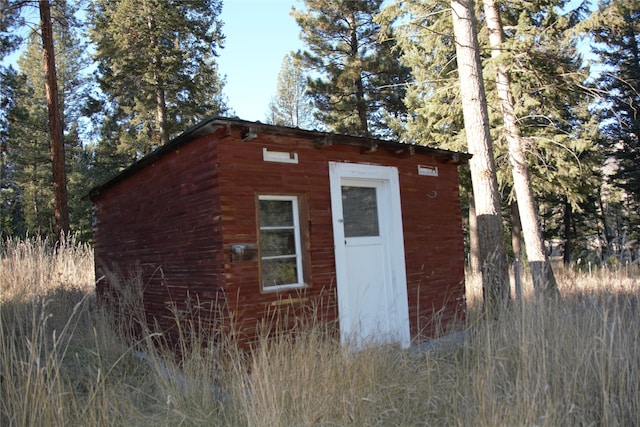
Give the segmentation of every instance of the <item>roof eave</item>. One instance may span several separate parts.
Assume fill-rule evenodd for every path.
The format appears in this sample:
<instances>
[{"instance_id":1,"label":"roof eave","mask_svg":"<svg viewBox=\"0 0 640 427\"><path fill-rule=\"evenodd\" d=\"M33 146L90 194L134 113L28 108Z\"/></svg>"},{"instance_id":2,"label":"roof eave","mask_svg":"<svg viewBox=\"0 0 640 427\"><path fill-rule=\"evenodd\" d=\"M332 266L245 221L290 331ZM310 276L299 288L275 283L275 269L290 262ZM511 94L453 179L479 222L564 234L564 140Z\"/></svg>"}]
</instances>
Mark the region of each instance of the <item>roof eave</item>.
<instances>
[{"instance_id":1,"label":"roof eave","mask_svg":"<svg viewBox=\"0 0 640 427\"><path fill-rule=\"evenodd\" d=\"M213 133L221 126L216 123L215 118L211 118L201 122L194 126L188 129L165 145L161 146L123 170L105 182L89 190L88 197L92 199L97 196L104 190L132 175L141 169L153 163L165 155L177 149L191 141L205 135Z\"/></svg>"},{"instance_id":2,"label":"roof eave","mask_svg":"<svg viewBox=\"0 0 640 427\"><path fill-rule=\"evenodd\" d=\"M412 144L408 144L372 138L328 133L320 131L265 124L258 122L252 122L234 118L227 118L217 116L206 119L186 130L168 143L153 151L105 182L91 189L87 196L92 199L100 195L103 191L137 172L139 170L153 163L167 154L200 137L214 133L224 127L229 134L232 128L244 130L248 134L252 132L294 136L314 140L318 147L329 145L333 143L361 147L364 153L375 151L379 149L399 153L405 150L412 153L417 152L442 158L445 162L457 165L465 164L471 158L471 154Z\"/></svg>"}]
</instances>

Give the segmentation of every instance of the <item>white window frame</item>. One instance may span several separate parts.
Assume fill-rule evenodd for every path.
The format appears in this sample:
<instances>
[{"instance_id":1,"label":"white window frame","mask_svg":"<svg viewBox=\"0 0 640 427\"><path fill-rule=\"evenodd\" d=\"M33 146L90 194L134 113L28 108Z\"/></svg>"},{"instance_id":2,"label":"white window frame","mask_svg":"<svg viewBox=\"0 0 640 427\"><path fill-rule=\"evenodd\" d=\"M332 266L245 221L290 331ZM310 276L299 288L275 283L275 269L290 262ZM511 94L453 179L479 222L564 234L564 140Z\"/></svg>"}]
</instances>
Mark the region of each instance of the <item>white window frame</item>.
<instances>
[{"instance_id":1,"label":"white window frame","mask_svg":"<svg viewBox=\"0 0 640 427\"><path fill-rule=\"evenodd\" d=\"M262 271L260 269L260 277L261 287L263 291L275 291L289 289L301 288L305 286L304 279L303 262L300 225L299 216L299 200L298 196L284 195L258 195L258 219L260 215L260 207L259 202L263 200L290 201L292 206L293 224L291 227L264 227L258 223L260 233L263 230L293 229L294 235L295 255L262 257L262 242L260 242L260 259L261 265L263 260L290 258L295 258L296 262L297 279L297 283L274 285L267 285L263 282Z\"/></svg>"}]
</instances>

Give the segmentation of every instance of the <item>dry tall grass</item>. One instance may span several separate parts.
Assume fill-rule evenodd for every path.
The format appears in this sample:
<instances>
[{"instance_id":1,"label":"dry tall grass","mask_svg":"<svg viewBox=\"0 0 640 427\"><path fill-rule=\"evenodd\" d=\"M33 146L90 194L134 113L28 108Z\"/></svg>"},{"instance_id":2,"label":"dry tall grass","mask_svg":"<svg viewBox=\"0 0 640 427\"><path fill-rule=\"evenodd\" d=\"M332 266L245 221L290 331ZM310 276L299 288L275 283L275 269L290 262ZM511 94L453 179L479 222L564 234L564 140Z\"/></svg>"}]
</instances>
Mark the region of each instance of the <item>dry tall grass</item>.
<instances>
[{"instance_id":1,"label":"dry tall grass","mask_svg":"<svg viewBox=\"0 0 640 427\"><path fill-rule=\"evenodd\" d=\"M35 240L3 242L0 251L0 343L0 426L46 425L147 425L151 426L200 425L269 426L345 425L356 426L383 425L539 425L636 425L640 417L640 320L638 279L604 271L590 276L567 271L560 276L562 300L555 302L538 301L529 293L502 314L499 321L486 321L481 315L476 279L469 280L469 313L465 339L461 346L445 351L403 351L389 346L356 352L347 351L318 325L273 339L262 338L251 355L244 354L230 343L213 347L204 337L188 344L196 348L179 363L143 341L135 348L115 332L114 320L95 303L91 248L68 240L57 247Z\"/></svg>"}]
</instances>

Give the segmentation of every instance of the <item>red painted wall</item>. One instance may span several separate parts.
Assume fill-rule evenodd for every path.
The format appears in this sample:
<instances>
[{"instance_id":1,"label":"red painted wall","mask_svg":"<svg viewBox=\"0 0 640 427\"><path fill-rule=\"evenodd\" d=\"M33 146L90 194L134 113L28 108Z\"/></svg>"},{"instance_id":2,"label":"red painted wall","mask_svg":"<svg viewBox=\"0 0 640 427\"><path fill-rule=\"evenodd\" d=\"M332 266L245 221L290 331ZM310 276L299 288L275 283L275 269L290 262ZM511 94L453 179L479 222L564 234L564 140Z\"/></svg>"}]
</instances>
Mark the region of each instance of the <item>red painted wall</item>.
<instances>
[{"instance_id":1,"label":"red painted wall","mask_svg":"<svg viewBox=\"0 0 640 427\"><path fill-rule=\"evenodd\" d=\"M115 274L121 279L98 281L98 291L101 295L110 284L113 289L120 284L131 285L137 275L144 290L144 303L149 322L157 321L163 330L168 331L175 329L174 313L170 310L173 306L184 315L192 308L195 313L217 313L218 308L210 303L224 298L219 291L224 281L224 257L222 246L221 210L219 192L216 144L210 139L180 149L169 154L93 198L93 222L95 249L96 277ZM198 301L193 297L199 297L200 307L194 307Z\"/></svg>"},{"instance_id":2,"label":"red painted wall","mask_svg":"<svg viewBox=\"0 0 640 427\"><path fill-rule=\"evenodd\" d=\"M318 309L325 320L335 320L337 316L335 267L328 164L331 160L367 163L398 167L400 179L411 329L412 337L434 334L434 314L445 323L464 317L464 256L457 170L456 165L443 163L432 156L416 155L402 158L383 150L363 155L361 147L335 144L325 148L315 148L308 140L262 134L250 142L242 142L234 136L220 140L218 148L220 164L219 174L223 212L222 218L226 259L230 258L228 252L232 243L257 243L256 198L258 194L292 194L304 196L307 211L303 221L309 225L309 287L303 291L306 304ZM301 291L261 292L258 260L227 263L225 286L232 315L239 321L236 325L245 336L252 336L254 326L266 313L275 309L290 310L300 303L273 306L277 301L290 298L299 300ZM263 148L273 151L296 152L299 164L263 162ZM439 177L418 176L417 169L419 164L439 167Z\"/></svg>"},{"instance_id":3,"label":"red painted wall","mask_svg":"<svg viewBox=\"0 0 640 427\"><path fill-rule=\"evenodd\" d=\"M337 317L335 264L329 183L328 161L340 161L395 166L399 169L411 330L412 338L434 334L434 313L445 323L464 317L464 258L457 167L432 156L420 154L402 157L384 150L362 155L362 147L338 144L316 149L312 141L299 137L260 134L253 140L242 143L239 130L234 129L228 137L221 132L205 136L184 146L93 197L96 267L99 278L107 268L125 274L134 266L141 268L147 314L158 320L165 331L174 327L173 314L166 308L174 304L185 317L193 301L199 299L200 313L212 312L241 338L251 340L260 321L266 317L281 315L279 320L289 324L301 321L311 313L325 321L334 321ZM303 290L264 292L260 289L259 260L233 261L230 251L231 244L258 244L256 200L258 194L293 194L301 197L301 226L308 231L304 242L307 247L306 271L309 286ZM298 153L299 164L264 162L263 149ZM439 177L418 176L417 165L438 166ZM108 282L101 281L98 290L104 290ZM207 304L212 301L219 302L212 308Z\"/></svg>"}]
</instances>

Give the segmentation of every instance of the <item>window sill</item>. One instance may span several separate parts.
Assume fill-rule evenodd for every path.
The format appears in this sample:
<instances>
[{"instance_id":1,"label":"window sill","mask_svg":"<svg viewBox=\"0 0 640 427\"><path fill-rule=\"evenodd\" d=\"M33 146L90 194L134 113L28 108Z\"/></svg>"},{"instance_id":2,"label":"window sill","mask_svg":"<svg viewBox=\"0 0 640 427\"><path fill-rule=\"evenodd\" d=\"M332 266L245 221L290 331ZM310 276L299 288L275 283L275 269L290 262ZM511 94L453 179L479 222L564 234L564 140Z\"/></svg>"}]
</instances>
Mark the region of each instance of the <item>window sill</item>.
<instances>
[{"instance_id":1,"label":"window sill","mask_svg":"<svg viewBox=\"0 0 640 427\"><path fill-rule=\"evenodd\" d=\"M297 284L279 285L267 287L263 287L262 290L263 293L276 293L282 291L302 289L306 289L309 286L305 283L301 284Z\"/></svg>"}]
</instances>

